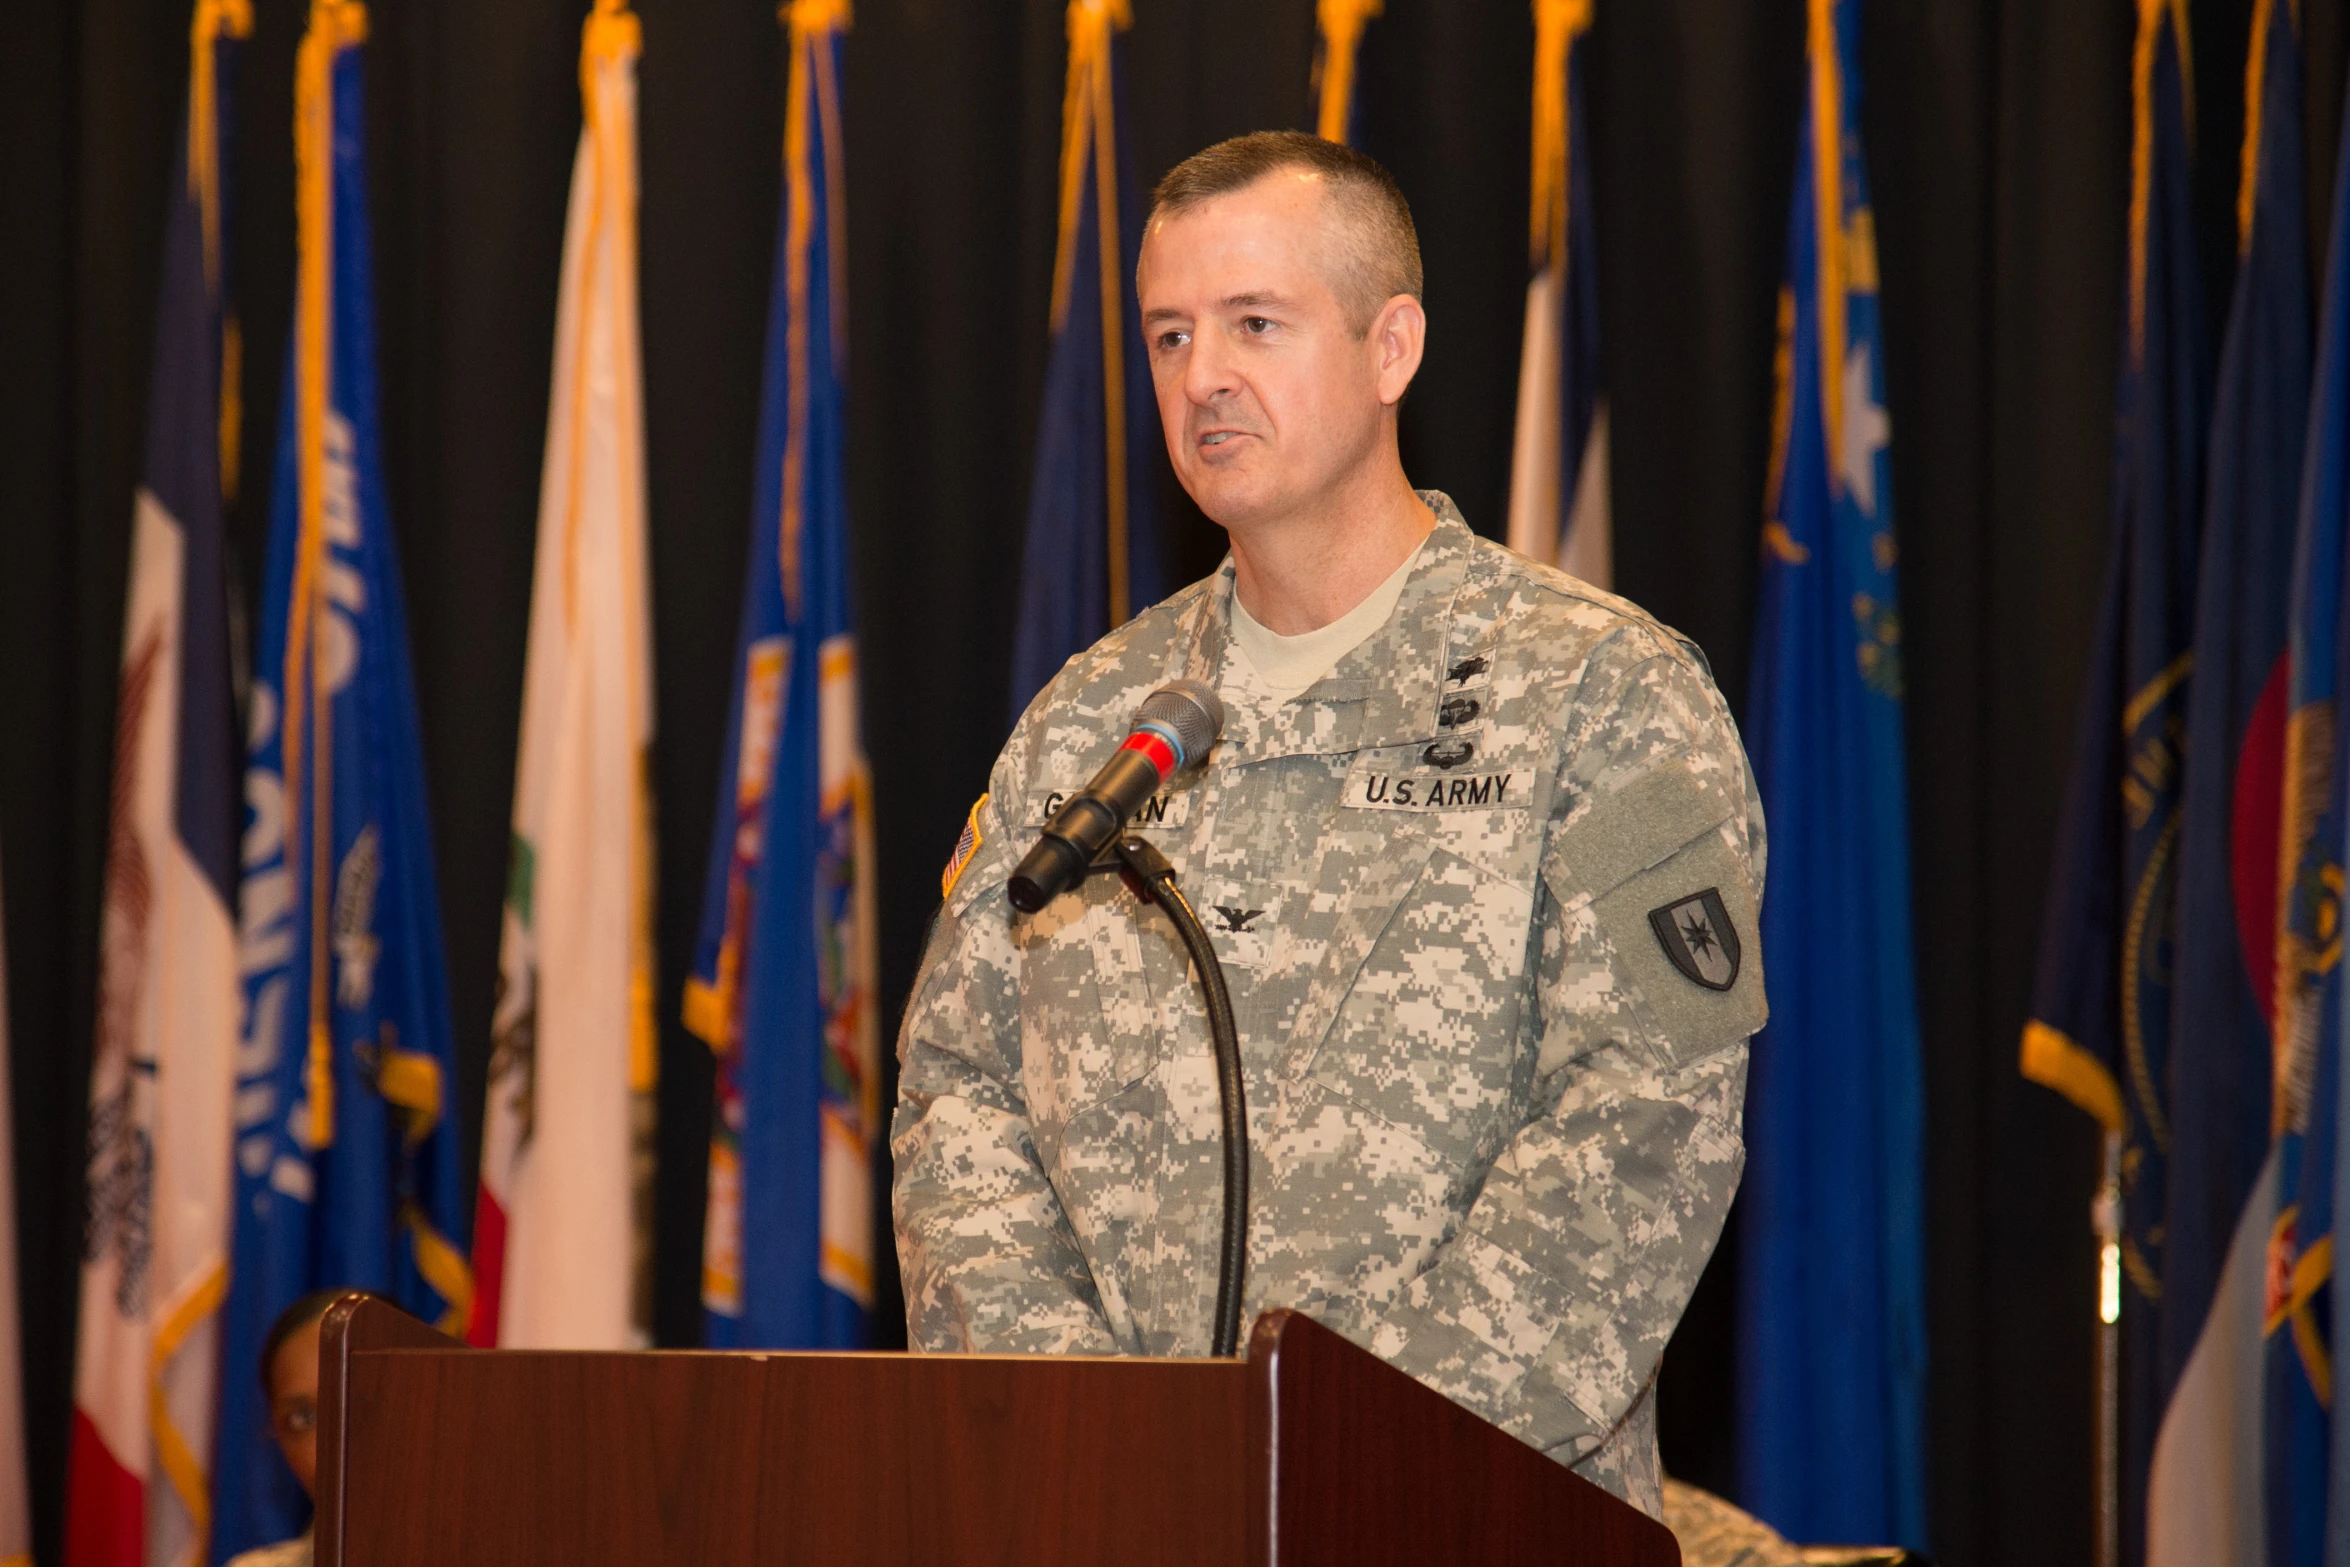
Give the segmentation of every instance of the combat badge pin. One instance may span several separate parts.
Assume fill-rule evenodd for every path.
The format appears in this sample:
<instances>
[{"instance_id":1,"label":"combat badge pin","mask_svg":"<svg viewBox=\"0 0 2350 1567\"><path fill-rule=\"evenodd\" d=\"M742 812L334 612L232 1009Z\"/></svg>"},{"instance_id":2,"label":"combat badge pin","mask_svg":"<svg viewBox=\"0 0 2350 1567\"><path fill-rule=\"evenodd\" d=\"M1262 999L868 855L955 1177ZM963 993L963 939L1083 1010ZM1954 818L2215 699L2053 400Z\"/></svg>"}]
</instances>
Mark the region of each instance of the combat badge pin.
<instances>
[{"instance_id":1,"label":"combat badge pin","mask_svg":"<svg viewBox=\"0 0 2350 1567\"><path fill-rule=\"evenodd\" d=\"M1712 888L1649 912L1648 919L1668 959L1688 979L1709 989L1726 992L1734 985L1741 967L1741 944L1716 888Z\"/></svg>"}]
</instances>

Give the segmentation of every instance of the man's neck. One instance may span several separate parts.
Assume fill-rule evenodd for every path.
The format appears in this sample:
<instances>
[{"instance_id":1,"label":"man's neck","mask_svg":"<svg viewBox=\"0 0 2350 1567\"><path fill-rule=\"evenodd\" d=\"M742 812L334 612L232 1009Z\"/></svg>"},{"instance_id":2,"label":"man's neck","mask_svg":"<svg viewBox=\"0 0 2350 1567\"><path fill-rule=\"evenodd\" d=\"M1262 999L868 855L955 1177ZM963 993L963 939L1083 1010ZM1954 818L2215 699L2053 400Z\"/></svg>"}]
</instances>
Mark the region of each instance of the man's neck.
<instances>
[{"instance_id":1,"label":"man's neck","mask_svg":"<svg viewBox=\"0 0 2350 1567\"><path fill-rule=\"evenodd\" d=\"M1310 510L1230 531L1236 594L1255 621L1278 635L1301 635L1331 624L1358 606L1410 556L1434 528L1435 516L1408 483L1398 463L1362 485L1326 499Z\"/></svg>"}]
</instances>

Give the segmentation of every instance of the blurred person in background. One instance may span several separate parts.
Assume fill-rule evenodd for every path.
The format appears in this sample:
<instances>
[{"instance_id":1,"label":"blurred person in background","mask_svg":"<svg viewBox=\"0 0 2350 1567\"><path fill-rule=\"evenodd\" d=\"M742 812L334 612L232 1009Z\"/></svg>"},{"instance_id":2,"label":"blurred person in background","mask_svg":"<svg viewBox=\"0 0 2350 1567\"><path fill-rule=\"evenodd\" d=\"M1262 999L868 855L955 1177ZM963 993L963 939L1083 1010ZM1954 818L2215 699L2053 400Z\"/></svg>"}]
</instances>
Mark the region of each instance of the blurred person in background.
<instances>
[{"instance_id":1,"label":"blurred person in background","mask_svg":"<svg viewBox=\"0 0 2350 1567\"><path fill-rule=\"evenodd\" d=\"M287 1464L304 1491L315 1500L321 1323L327 1308L339 1299L367 1292L340 1288L316 1291L295 1301L274 1321L263 1347L258 1367L267 1400L272 1433ZM307 1529L297 1538L243 1553L231 1560L228 1567L312 1567L313 1534Z\"/></svg>"}]
</instances>

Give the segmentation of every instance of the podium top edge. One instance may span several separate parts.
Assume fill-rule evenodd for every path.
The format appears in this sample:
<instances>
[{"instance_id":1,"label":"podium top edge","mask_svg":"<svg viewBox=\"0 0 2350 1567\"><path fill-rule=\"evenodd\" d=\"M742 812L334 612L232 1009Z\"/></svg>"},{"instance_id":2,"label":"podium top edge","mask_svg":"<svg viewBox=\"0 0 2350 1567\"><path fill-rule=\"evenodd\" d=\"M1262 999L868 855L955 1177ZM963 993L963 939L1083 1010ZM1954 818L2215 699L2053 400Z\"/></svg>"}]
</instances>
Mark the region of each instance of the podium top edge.
<instances>
[{"instance_id":1,"label":"podium top edge","mask_svg":"<svg viewBox=\"0 0 2350 1567\"><path fill-rule=\"evenodd\" d=\"M600 1349L484 1348L453 1343L445 1346L390 1346L352 1350L354 1354L371 1356L486 1355L517 1357L704 1359L738 1361L792 1360L897 1363L997 1363L1031 1365L1039 1363L1202 1368L1229 1370L1246 1369L1245 1359L1205 1356L1096 1355L1073 1353L1026 1354L945 1352L740 1349Z\"/></svg>"}]
</instances>

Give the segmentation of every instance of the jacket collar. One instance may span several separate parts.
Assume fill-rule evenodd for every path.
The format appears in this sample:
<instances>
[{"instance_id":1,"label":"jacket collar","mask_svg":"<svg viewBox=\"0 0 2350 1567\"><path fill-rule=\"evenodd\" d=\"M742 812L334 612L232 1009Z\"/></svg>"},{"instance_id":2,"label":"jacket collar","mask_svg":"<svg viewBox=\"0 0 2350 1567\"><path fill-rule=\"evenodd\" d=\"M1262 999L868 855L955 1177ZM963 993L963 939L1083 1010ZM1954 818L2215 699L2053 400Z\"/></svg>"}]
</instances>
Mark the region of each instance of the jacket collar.
<instances>
[{"instance_id":1,"label":"jacket collar","mask_svg":"<svg viewBox=\"0 0 2350 1567\"><path fill-rule=\"evenodd\" d=\"M1467 576L1477 541L1452 501L1439 491L1420 491L1437 520L1386 623L1348 653L1313 686L1277 706L1260 709L1234 703L1221 746L1229 760L1246 763L1302 754L1332 754L1418 742L1435 737L1456 598ZM1217 686L1229 653L1234 564L1228 554L1207 587L1184 609L1180 645L1187 646L1184 674Z\"/></svg>"}]
</instances>

